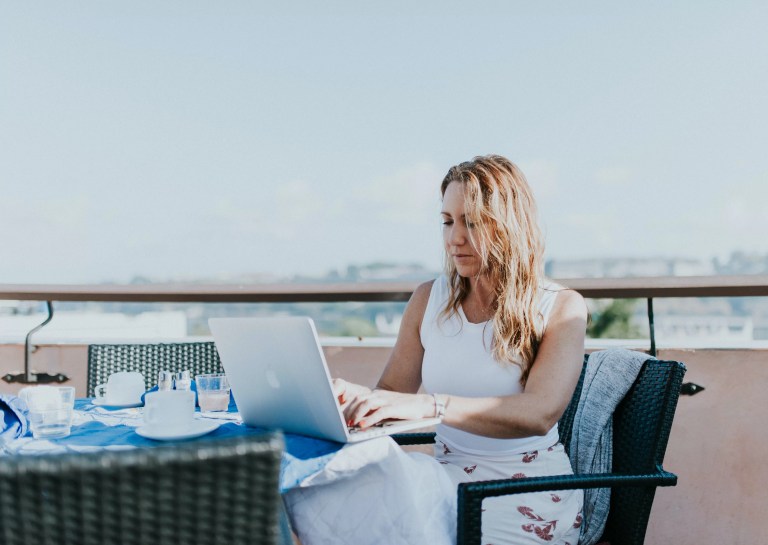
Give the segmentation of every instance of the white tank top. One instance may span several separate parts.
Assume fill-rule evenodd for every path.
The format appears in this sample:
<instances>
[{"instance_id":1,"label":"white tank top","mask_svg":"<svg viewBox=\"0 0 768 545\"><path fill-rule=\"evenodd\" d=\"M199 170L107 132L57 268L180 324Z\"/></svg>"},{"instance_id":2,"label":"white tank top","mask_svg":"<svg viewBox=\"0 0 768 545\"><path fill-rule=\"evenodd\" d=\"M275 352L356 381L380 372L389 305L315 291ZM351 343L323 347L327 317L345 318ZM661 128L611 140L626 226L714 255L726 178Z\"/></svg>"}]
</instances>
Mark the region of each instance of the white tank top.
<instances>
[{"instance_id":1,"label":"white tank top","mask_svg":"<svg viewBox=\"0 0 768 545\"><path fill-rule=\"evenodd\" d=\"M521 368L514 364L500 364L492 356L492 322L474 323L469 322L460 306L459 312L446 319L440 315L446 304L449 293L447 278L443 275L434 281L420 329L421 342L425 351L422 366L422 380L424 389L429 393L437 393L468 397L504 396L522 393L524 389L520 383ZM472 454L515 454L548 448L559 441L557 423L545 435L511 439L492 438L470 433L440 423L436 428L437 438L450 447ZM539 308L545 328L558 292L562 287L550 282L539 289Z\"/></svg>"}]
</instances>

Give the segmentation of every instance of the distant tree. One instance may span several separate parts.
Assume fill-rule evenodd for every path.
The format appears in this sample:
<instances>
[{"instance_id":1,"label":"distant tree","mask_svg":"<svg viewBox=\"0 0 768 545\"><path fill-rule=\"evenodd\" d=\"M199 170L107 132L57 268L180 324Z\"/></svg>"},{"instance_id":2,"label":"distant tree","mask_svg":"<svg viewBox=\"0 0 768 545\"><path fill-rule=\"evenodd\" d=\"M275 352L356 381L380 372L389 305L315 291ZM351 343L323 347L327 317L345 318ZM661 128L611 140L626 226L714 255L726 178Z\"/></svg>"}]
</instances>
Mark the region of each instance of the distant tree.
<instances>
[{"instance_id":1,"label":"distant tree","mask_svg":"<svg viewBox=\"0 0 768 545\"><path fill-rule=\"evenodd\" d=\"M328 334L332 336L357 337L370 337L379 336L379 333L374 323L364 318L354 317L342 319L340 324Z\"/></svg>"},{"instance_id":2,"label":"distant tree","mask_svg":"<svg viewBox=\"0 0 768 545\"><path fill-rule=\"evenodd\" d=\"M591 313L587 329L587 336L591 338L614 338L629 339L642 337L640 330L632 320L638 300L634 299L616 299L609 302L598 303Z\"/></svg>"}]
</instances>

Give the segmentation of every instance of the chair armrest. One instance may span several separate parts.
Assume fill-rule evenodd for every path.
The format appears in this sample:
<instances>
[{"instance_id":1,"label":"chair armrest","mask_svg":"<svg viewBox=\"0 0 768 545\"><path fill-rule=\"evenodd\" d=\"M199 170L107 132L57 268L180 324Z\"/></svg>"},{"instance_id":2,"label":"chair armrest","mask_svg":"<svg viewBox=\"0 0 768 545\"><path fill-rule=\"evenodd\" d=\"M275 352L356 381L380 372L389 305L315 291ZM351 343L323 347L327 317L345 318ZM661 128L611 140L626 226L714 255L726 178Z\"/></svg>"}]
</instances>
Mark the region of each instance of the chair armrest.
<instances>
[{"instance_id":1,"label":"chair armrest","mask_svg":"<svg viewBox=\"0 0 768 545\"><path fill-rule=\"evenodd\" d=\"M391 437L400 445L431 444L435 442L435 432L425 432L423 433L407 433L393 434Z\"/></svg>"},{"instance_id":2,"label":"chair armrest","mask_svg":"<svg viewBox=\"0 0 768 545\"><path fill-rule=\"evenodd\" d=\"M658 466L656 471L642 474L609 473L562 475L461 483L458 486L458 510L457 542L461 544L479 544L482 512L482 500L487 497L491 497L531 492L593 488L608 488L624 486L674 486L677 482L677 476Z\"/></svg>"},{"instance_id":3,"label":"chair armrest","mask_svg":"<svg viewBox=\"0 0 768 545\"><path fill-rule=\"evenodd\" d=\"M609 488L621 486L674 486L677 482L677 476L659 467L656 471L642 474L612 473L582 474L548 476L461 483L458 486L460 492L481 498L521 493L541 491L593 488Z\"/></svg>"}]
</instances>

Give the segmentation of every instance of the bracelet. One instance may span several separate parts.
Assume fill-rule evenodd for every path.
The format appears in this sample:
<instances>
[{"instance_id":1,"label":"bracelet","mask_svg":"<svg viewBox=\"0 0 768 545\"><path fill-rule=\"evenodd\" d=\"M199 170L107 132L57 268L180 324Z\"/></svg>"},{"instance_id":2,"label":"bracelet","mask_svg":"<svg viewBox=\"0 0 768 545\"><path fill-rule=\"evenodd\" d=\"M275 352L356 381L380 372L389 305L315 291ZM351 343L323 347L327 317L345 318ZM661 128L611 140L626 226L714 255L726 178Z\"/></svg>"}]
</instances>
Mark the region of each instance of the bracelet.
<instances>
[{"instance_id":1,"label":"bracelet","mask_svg":"<svg viewBox=\"0 0 768 545\"><path fill-rule=\"evenodd\" d=\"M440 401L437 396L437 394L431 394L433 399L435 409L434 412L434 417L442 419L445 414L447 405L446 401Z\"/></svg>"}]
</instances>

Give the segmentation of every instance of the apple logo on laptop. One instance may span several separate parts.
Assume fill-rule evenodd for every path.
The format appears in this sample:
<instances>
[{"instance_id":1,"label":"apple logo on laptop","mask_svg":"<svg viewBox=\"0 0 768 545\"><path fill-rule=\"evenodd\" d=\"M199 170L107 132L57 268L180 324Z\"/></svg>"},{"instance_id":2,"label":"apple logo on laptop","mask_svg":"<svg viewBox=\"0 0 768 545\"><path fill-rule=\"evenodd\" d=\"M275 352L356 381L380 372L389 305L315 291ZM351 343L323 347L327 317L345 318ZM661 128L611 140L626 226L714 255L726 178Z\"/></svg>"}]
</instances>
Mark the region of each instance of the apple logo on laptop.
<instances>
[{"instance_id":1,"label":"apple logo on laptop","mask_svg":"<svg viewBox=\"0 0 768 545\"><path fill-rule=\"evenodd\" d=\"M272 368L268 368L266 372L266 378L267 382L272 388L276 389L280 389L280 382L276 374Z\"/></svg>"}]
</instances>

